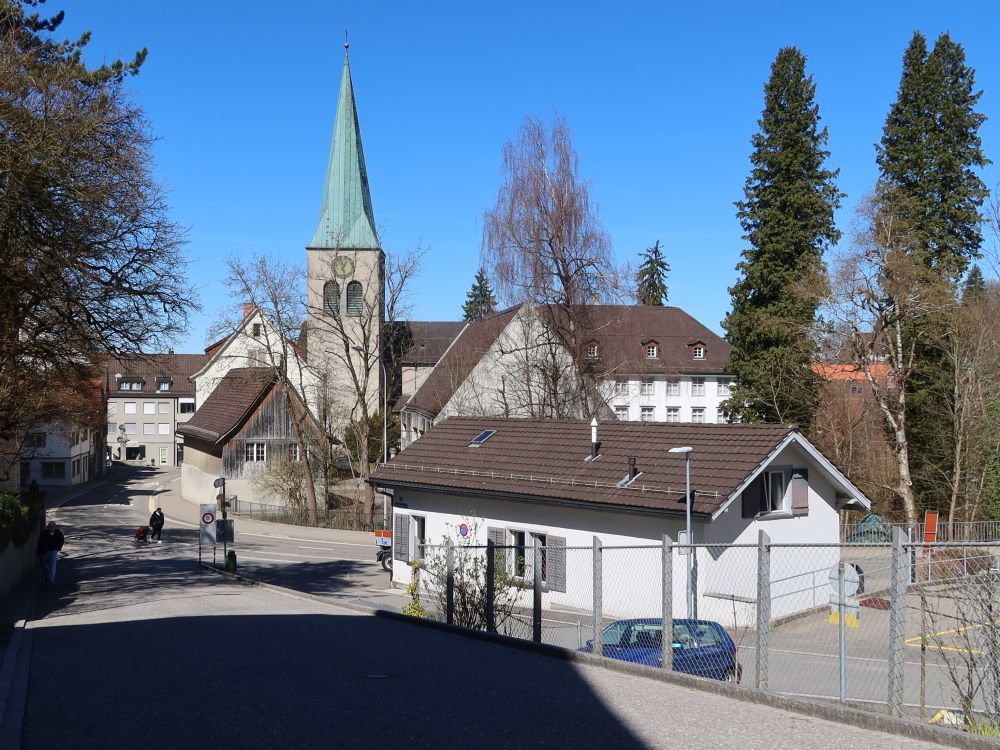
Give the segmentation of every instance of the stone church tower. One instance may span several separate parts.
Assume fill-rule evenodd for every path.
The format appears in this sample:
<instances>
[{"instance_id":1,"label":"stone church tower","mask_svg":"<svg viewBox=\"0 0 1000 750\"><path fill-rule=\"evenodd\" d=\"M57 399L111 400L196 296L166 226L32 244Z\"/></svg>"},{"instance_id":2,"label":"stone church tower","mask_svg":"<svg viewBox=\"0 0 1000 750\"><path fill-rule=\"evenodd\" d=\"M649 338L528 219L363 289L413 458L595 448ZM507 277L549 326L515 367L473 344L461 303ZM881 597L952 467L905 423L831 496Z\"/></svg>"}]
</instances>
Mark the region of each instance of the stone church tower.
<instances>
[{"instance_id":1,"label":"stone church tower","mask_svg":"<svg viewBox=\"0 0 1000 750\"><path fill-rule=\"evenodd\" d=\"M328 399L333 421L343 423L360 417L359 396L363 393L371 415L380 408L381 367L378 360L384 319L384 285L385 261L376 230L348 58L346 52L319 223L307 248L308 362L326 378Z\"/></svg>"}]
</instances>

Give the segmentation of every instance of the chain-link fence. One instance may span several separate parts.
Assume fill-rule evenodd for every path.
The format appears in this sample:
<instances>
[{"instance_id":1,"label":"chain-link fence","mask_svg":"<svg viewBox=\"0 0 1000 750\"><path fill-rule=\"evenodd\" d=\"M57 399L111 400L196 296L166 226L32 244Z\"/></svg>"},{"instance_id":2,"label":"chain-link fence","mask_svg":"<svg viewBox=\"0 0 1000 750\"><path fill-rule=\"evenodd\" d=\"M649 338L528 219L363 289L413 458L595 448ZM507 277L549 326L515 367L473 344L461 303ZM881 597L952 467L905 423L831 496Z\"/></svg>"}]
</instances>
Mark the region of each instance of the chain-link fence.
<instances>
[{"instance_id":1,"label":"chain-link fence","mask_svg":"<svg viewBox=\"0 0 1000 750\"><path fill-rule=\"evenodd\" d=\"M772 544L764 533L756 545L677 545L668 540L658 545L604 546L596 536L591 546L420 545L408 613L511 636L600 654L607 657L723 680L738 681L749 687L806 699L837 702L857 708L948 723L998 726L1000 707L1000 543L910 545L897 530L892 544Z\"/></svg>"}]
</instances>

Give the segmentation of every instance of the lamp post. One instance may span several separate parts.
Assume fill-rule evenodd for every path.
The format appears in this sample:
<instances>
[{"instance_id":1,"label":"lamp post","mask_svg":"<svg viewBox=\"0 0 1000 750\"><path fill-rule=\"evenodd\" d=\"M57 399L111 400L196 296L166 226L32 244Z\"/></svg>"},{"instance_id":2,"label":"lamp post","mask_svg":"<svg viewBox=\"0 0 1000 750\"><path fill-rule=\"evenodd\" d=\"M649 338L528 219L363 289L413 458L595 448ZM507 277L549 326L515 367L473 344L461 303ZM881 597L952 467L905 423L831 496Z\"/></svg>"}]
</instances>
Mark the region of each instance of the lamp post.
<instances>
[{"instance_id":1,"label":"lamp post","mask_svg":"<svg viewBox=\"0 0 1000 750\"><path fill-rule=\"evenodd\" d=\"M691 508L692 500L691 495L690 462L693 448L689 446L677 447L669 449L669 453L681 454L685 455L686 490L685 496L686 502L686 532L688 548L687 553L687 617L696 619L697 615L695 607L695 595L693 583L693 558L694 554L693 541L691 515Z\"/></svg>"},{"instance_id":2,"label":"lamp post","mask_svg":"<svg viewBox=\"0 0 1000 750\"><path fill-rule=\"evenodd\" d=\"M388 416L388 378L383 359L380 355L378 358L383 378L382 384L383 400L383 464L388 462L387 422ZM383 528L387 528L387 498L383 493ZM362 355L365 359L367 364L368 352L361 347L357 345L350 347L356 352Z\"/></svg>"}]
</instances>

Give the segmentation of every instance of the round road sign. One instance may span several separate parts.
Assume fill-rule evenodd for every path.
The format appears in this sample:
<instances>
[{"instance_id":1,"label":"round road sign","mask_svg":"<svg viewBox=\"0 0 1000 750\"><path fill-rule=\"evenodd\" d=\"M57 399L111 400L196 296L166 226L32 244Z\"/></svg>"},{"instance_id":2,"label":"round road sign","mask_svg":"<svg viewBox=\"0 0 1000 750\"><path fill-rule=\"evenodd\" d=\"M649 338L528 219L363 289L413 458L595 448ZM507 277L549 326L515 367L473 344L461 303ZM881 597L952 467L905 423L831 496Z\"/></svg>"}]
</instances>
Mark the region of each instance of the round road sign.
<instances>
[{"instance_id":1,"label":"round road sign","mask_svg":"<svg viewBox=\"0 0 1000 750\"><path fill-rule=\"evenodd\" d=\"M214 512L209 511L202 514L201 519L203 525L211 525L215 520L215 516Z\"/></svg>"},{"instance_id":2,"label":"round road sign","mask_svg":"<svg viewBox=\"0 0 1000 750\"><path fill-rule=\"evenodd\" d=\"M855 595L859 589L859 581L860 579L857 568L851 563L844 563L844 596L851 597ZM831 568L829 578L831 587L835 593L838 593L839 583L839 577L838 566L836 564Z\"/></svg>"}]
</instances>

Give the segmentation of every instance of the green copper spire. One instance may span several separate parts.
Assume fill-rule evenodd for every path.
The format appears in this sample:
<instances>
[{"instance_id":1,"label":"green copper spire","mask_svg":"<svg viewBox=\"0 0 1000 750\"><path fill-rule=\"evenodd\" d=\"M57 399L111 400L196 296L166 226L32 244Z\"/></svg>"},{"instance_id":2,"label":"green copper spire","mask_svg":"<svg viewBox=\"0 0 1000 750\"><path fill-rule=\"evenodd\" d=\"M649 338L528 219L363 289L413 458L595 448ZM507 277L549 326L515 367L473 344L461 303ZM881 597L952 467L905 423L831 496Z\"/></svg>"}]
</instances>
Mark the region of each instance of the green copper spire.
<instances>
[{"instance_id":1,"label":"green copper spire","mask_svg":"<svg viewBox=\"0 0 1000 750\"><path fill-rule=\"evenodd\" d=\"M332 143L319 224L307 248L326 249L379 249L357 115L348 59L346 53L344 64Z\"/></svg>"}]
</instances>

